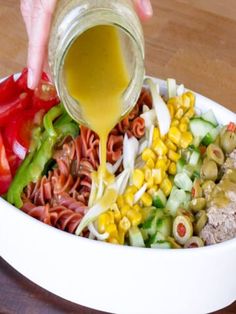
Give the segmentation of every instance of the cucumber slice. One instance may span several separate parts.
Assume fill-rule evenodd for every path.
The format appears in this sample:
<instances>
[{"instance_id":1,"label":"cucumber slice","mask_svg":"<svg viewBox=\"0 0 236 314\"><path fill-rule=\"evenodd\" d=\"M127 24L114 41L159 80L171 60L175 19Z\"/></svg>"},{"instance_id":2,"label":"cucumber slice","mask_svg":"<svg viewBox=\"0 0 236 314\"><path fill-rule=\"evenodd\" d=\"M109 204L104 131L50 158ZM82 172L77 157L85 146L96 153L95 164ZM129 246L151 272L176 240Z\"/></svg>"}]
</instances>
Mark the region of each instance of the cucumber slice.
<instances>
[{"instance_id":1,"label":"cucumber slice","mask_svg":"<svg viewBox=\"0 0 236 314\"><path fill-rule=\"evenodd\" d=\"M208 122L209 122L215 126L219 125L218 124L217 120L216 119L215 115L211 109L209 110L203 114L202 113L202 117L201 115L202 119Z\"/></svg>"},{"instance_id":2,"label":"cucumber slice","mask_svg":"<svg viewBox=\"0 0 236 314\"><path fill-rule=\"evenodd\" d=\"M157 222L158 220L163 217L164 214L162 210L161 209L157 209L154 216L152 216L145 221L142 227L147 233L147 234L151 236L155 234L157 230L157 226L156 228Z\"/></svg>"},{"instance_id":3,"label":"cucumber slice","mask_svg":"<svg viewBox=\"0 0 236 314\"><path fill-rule=\"evenodd\" d=\"M171 236L172 232L172 217L170 216L164 216L163 218L158 220L157 223L157 231L163 235L164 237Z\"/></svg>"},{"instance_id":4,"label":"cucumber slice","mask_svg":"<svg viewBox=\"0 0 236 314\"><path fill-rule=\"evenodd\" d=\"M160 241L154 244L151 244L151 248L156 249L156 248L163 249L171 249L171 244L169 242L165 241Z\"/></svg>"},{"instance_id":5,"label":"cucumber slice","mask_svg":"<svg viewBox=\"0 0 236 314\"><path fill-rule=\"evenodd\" d=\"M206 146L207 146L214 142L219 134L221 129L220 127L217 127L213 129L205 135L201 141L201 144L205 145Z\"/></svg>"},{"instance_id":6,"label":"cucumber slice","mask_svg":"<svg viewBox=\"0 0 236 314\"><path fill-rule=\"evenodd\" d=\"M156 232L149 240L148 242L147 240L147 246L150 247L151 245L156 243L160 241L165 241L165 237L159 232Z\"/></svg>"},{"instance_id":7,"label":"cucumber slice","mask_svg":"<svg viewBox=\"0 0 236 314\"><path fill-rule=\"evenodd\" d=\"M172 189L172 190L166 205L166 208L172 216L175 216L177 209L181 206L179 205L183 204L186 199L186 193L184 190L180 189L178 189L175 185Z\"/></svg>"},{"instance_id":8,"label":"cucumber slice","mask_svg":"<svg viewBox=\"0 0 236 314\"><path fill-rule=\"evenodd\" d=\"M167 200L166 201L166 197L165 195L161 189L158 190L158 191L154 193L153 200L153 205L157 208L164 208L166 204Z\"/></svg>"},{"instance_id":9,"label":"cucumber slice","mask_svg":"<svg viewBox=\"0 0 236 314\"><path fill-rule=\"evenodd\" d=\"M215 125L210 122L206 121L201 118L194 118L192 119L191 119L189 124L190 128L191 131L194 137L198 137L202 139L205 135L213 129L215 128Z\"/></svg>"},{"instance_id":10,"label":"cucumber slice","mask_svg":"<svg viewBox=\"0 0 236 314\"><path fill-rule=\"evenodd\" d=\"M182 173L180 173L175 176L174 182L176 185L176 186L185 191L186 191L190 192L192 189L193 184L191 180L188 175L184 172Z\"/></svg>"},{"instance_id":11,"label":"cucumber slice","mask_svg":"<svg viewBox=\"0 0 236 314\"><path fill-rule=\"evenodd\" d=\"M186 164L186 162L184 158L180 158L177 162L176 166L177 168L177 173L181 173L182 172L184 167Z\"/></svg>"},{"instance_id":12,"label":"cucumber slice","mask_svg":"<svg viewBox=\"0 0 236 314\"><path fill-rule=\"evenodd\" d=\"M184 166L182 173L188 174L186 175L190 178L191 178L193 174L194 170L194 166L193 166L189 164L188 164Z\"/></svg>"},{"instance_id":13,"label":"cucumber slice","mask_svg":"<svg viewBox=\"0 0 236 314\"><path fill-rule=\"evenodd\" d=\"M200 158L200 154L199 151L195 150L194 149L191 155L189 160L189 164L194 166L197 165L198 162Z\"/></svg>"},{"instance_id":14,"label":"cucumber slice","mask_svg":"<svg viewBox=\"0 0 236 314\"><path fill-rule=\"evenodd\" d=\"M138 227L134 226L129 229L129 241L131 246L140 247L145 247L145 246L142 234Z\"/></svg>"}]
</instances>

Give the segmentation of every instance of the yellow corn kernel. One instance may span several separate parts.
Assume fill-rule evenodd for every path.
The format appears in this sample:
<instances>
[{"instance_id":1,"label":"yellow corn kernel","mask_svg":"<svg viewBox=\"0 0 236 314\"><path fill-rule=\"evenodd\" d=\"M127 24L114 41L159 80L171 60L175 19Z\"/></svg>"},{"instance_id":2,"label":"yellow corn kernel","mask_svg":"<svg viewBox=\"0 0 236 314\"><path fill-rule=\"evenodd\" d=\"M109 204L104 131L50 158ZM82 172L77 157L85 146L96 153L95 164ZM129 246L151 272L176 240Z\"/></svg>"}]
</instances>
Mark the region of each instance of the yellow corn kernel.
<instances>
[{"instance_id":1,"label":"yellow corn kernel","mask_svg":"<svg viewBox=\"0 0 236 314\"><path fill-rule=\"evenodd\" d=\"M195 97L194 93L193 93L190 91L189 91L185 93L190 99L190 106L193 107L195 103Z\"/></svg>"},{"instance_id":2,"label":"yellow corn kernel","mask_svg":"<svg viewBox=\"0 0 236 314\"><path fill-rule=\"evenodd\" d=\"M185 114L184 117L186 117L190 119L194 116L195 112L194 108L192 107L189 109L188 110Z\"/></svg>"},{"instance_id":3,"label":"yellow corn kernel","mask_svg":"<svg viewBox=\"0 0 236 314\"><path fill-rule=\"evenodd\" d=\"M142 216L140 212L137 212L133 210L129 210L127 213L127 216L129 220L130 221L132 226L136 226L140 224L142 219Z\"/></svg>"},{"instance_id":4,"label":"yellow corn kernel","mask_svg":"<svg viewBox=\"0 0 236 314\"><path fill-rule=\"evenodd\" d=\"M182 123L179 124L179 128L181 132L186 132L188 129L188 124L180 122Z\"/></svg>"},{"instance_id":5,"label":"yellow corn kernel","mask_svg":"<svg viewBox=\"0 0 236 314\"><path fill-rule=\"evenodd\" d=\"M106 214L108 213L104 213L100 215L99 216L97 220L97 224L98 232L100 233L104 233L106 230L106 228L110 221L109 220L109 215Z\"/></svg>"},{"instance_id":6,"label":"yellow corn kernel","mask_svg":"<svg viewBox=\"0 0 236 314\"><path fill-rule=\"evenodd\" d=\"M122 231L120 231L118 235L118 240L120 245L124 245L125 239L125 233Z\"/></svg>"},{"instance_id":7,"label":"yellow corn kernel","mask_svg":"<svg viewBox=\"0 0 236 314\"><path fill-rule=\"evenodd\" d=\"M136 203L133 207L133 210L137 212L140 212L142 208L137 204Z\"/></svg>"},{"instance_id":8,"label":"yellow corn kernel","mask_svg":"<svg viewBox=\"0 0 236 314\"><path fill-rule=\"evenodd\" d=\"M160 133L158 128L156 127L155 126L153 133L153 141L154 141L160 137Z\"/></svg>"},{"instance_id":9,"label":"yellow corn kernel","mask_svg":"<svg viewBox=\"0 0 236 314\"><path fill-rule=\"evenodd\" d=\"M119 209L116 203L111 206L111 210L112 210L114 214L114 218L115 222L119 222L121 218L121 214Z\"/></svg>"},{"instance_id":10,"label":"yellow corn kernel","mask_svg":"<svg viewBox=\"0 0 236 314\"><path fill-rule=\"evenodd\" d=\"M146 161L150 158L154 160L156 160L156 156L152 149L148 148L144 149L144 150L142 154L142 157L143 161Z\"/></svg>"},{"instance_id":11,"label":"yellow corn kernel","mask_svg":"<svg viewBox=\"0 0 236 314\"><path fill-rule=\"evenodd\" d=\"M166 156L164 156L161 158L159 158L156 163L155 168L160 168L164 170L166 169L166 164L167 160ZM164 157L165 157L166 158L162 158Z\"/></svg>"},{"instance_id":12,"label":"yellow corn kernel","mask_svg":"<svg viewBox=\"0 0 236 314\"><path fill-rule=\"evenodd\" d=\"M188 93L186 93L182 95L183 106L185 109L186 110L190 108L191 104L191 98L186 94Z\"/></svg>"},{"instance_id":13,"label":"yellow corn kernel","mask_svg":"<svg viewBox=\"0 0 236 314\"><path fill-rule=\"evenodd\" d=\"M121 216L123 217L126 216L127 212L130 210L130 206L126 204L126 205L123 206L120 211L121 212Z\"/></svg>"},{"instance_id":14,"label":"yellow corn kernel","mask_svg":"<svg viewBox=\"0 0 236 314\"><path fill-rule=\"evenodd\" d=\"M119 208L122 208L125 204L124 197L120 195L117 197L117 201L116 201Z\"/></svg>"},{"instance_id":15,"label":"yellow corn kernel","mask_svg":"<svg viewBox=\"0 0 236 314\"><path fill-rule=\"evenodd\" d=\"M119 244L119 242L117 238L108 238L107 242L114 244Z\"/></svg>"},{"instance_id":16,"label":"yellow corn kernel","mask_svg":"<svg viewBox=\"0 0 236 314\"><path fill-rule=\"evenodd\" d=\"M145 181L148 181L152 176L152 170L150 168L146 167L144 172L145 176Z\"/></svg>"},{"instance_id":17,"label":"yellow corn kernel","mask_svg":"<svg viewBox=\"0 0 236 314\"><path fill-rule=\"evenodd\" d=\"M159 155L157 156L162 156L167 154L168 150L167 146L165 144L161 139L157 139L153 144L153 147L154 151Z\"/></svg>"},{"instance_id":18,"label":"yellow corn kernel","mask_svg":"<svg viewBox=\"0 0 236 314\"><path fill-rule=\"evenodd\" d=\"M189 118L184 116L180 121L180 123L184 123L188 125L189 123Z\"/></svg>"},{"instance_id":19,"label":"yellow corn kernel","mask_svg":"<svg viewBox=\"0 0 236 314\"><path fill-rule=\"evenodd\" d=\"M170 128L168 134L168 138L175 144L178 146L180 142L181 137L181 133L177 127L173 126L171 127Z\"/></svg>"},{"instance_id":20,"label":"yellow corn kernel","mask_svg":"<svg viewBox=\"0 0 236 314\"><path fill-rule=\"evenodd\" d=\"M184 113L184 112L183 108L180 107L177 111L175 115L175 118L178 120L180 120L182 117Z\"/></svg>"},{"instance_id":21,"label":"yellow corn kernel","mask_svg":"<svg viewBox=\"0 0 236 314\"><path fill-rule=\"evenodd\" d=\"M120 231L127 232L131 226L131 224L128 218L126 216L124 217L120 220L118 227L119 231L120 233Z\"/></svg>"},{"instance_id":22,"label":"yellow corn kernel","mask_svg":"<svg viewBox=\"0 0 236 314\"><path fill-rule=\"evenodd\" d=\"M151 169L154 168L155 164L154 160L151 158L149 158L146 163L146 166Z\"/></svg>"},{"instance_id":23,"label":"yellow corn kernel","mask_svg":"<svg viewBox=\"0 0 236 314\"><path fill-rule=\"evenodd\" d=\"M168 159L167 158L165 171L167 171L170 165L171 161L172 160ZM165 173L164 172L164 174L165 174ZM164 175L164 177L165 177L165 176Z\"/></svg>"},{"instance_id":24,"label":"yellow corn kernel","mask_svg":"<svg viewBox=\"0 0 236 314\"><path fill-rule=\"evenodd\" d=\"M146 181L147 185L147 188L151 188L154 184L154 179L155 178L151 177Z\"/></svg>"},{"instance_id":25,"label":"yellow corn kernel","mask_svg":"<svg viewBox=\"0 0 236 314\"><path fill-rule=\"evenodd\" d=\"M146 192L142 195L141 199L141 203L142 201L143 206L147 207L152 205L152 197Z\"/></svg>"},{"instance_id":26,"label":"yellow corn kernel","mask_svg":"<svg viewBox=\"0 0 236 314\"><path fill-rule=\"evenodd\" d=\"M172 188L172 184L168 177L166 177L162 182L160 186L160 187L166 196L169 196L170 193Z\"/></svg>"},{"instance_id":27,"label":"yellow corn kernel","mask_svg":"<svg viewBox=\"0 0 236 314\"><path fill-rule=\"evenodd\" d=\"M169 174L174 175L176 174L176 163L175 162L171 162L169 167L168 170Z\"/></svg>"},{"instance_id":28,"label":"yellow corn kernel","mask_svg":"<svg viewBox=\"0 0 236 314\"><path fill-rule=\"evenodd\" d=\"M181 157L180 154L177 153L172 150L169 150L168 153L168 158L172 161L177 162L180 158Z\"/></svg>"},{"instance_id":29,"label":"yellow corn kernel","mask_svg":"<svg viewBox=\"0 0 236 314\"><path fill-rule=\"evenodd\" d=\"M177 127L179 124L179 120L175 119L171 122L171 127Z\"/></svg>"},{"instance_id":30,"label":"yellow corn kernel","mask_svg":"<svg viewBox=\"0 0 236 314\"><path fill-rule=\"evenodd\" d=\"M107 214L109 218L109 223L114 223L114 212L110 210L109 211L108 209Z\"/></svg>"},{"instance_id":31,"label":"yellow corn kernel","mask_svg":"<svg viewBox=\"0 0 236 314\"><path fill-rule=\"evenodd\" d=\"M132 185L131 185L127 187L125 191L127 193L131 193L135 194L137 191L138 190L136 186Z\"/></svg>"},{"instance_id":32,"label":"yellow corn kernel","mask_svg":"<svg viewBox=\"0 0 236 314\"><path fill-rule=\"evenodd\" d=\"M174 151L178 150L177 149L177 146L168 138L165 143L166 143L166 144L168 148L173 150Z\"/></svg>"},{"instance_id":33,"label":"yellow corn kernel","mask_svg":"<svg viewBox=\"0 0 236 314\"><path fill-rule=\"evenodd\" d=\"M117 238L118 236L118 232L117 227L115 223L113 223L109 224L106 228L106 232L110 233L109 234L109 237L113 237Z\"/></svg>"},{"instance_id":34,"label":"yellow corn kernel","mask_svg":"<svg viewBox=\"0 0 236 314\"><path fill-rule=\"evenodd\" d=\"M183 132L181 138L180 143L180 147L182 148L186 148L192 143L193 139L193 137L191 133L187 131L185 132Z\"/></svg>"},{"instance_id":35,"label":"yellow corn kernel","mask_svg":"<svg viewBox=\"0 0 236 314\"><path fill-rule=\"evenodd\" d=\"M160 168L157 168L152 170L152 175L154 179L154 183L157 184L161 184L161 183L164 178L164 172L165 172L164 170Z\"/></svg>"},{"instance_id":36,"label":"yellow corn kernel","mask_svg":"<svg viewBox=\"0 0 236 314\"><path fill-rule=\"evenodd\" d=\"M153 196L156 191L158 190L158 186L157 185L153 185L152 187L147 190L147 193L152 196Z\"/></svg>"},{"instance_id":37,"label":"yellow corn kernel","mask_svg":"<svg viewBox=\"0 0 236 314\"><path fill-rule=\"evenodd\" d=\"M134 194L130 192L126 192L124 196L125 202L127 204L130 206L133 206L134 198Z\"/></svg>"},{"instance_id":38,"label":"yellow corn kernel","mask_svg":"<svg viewBox=\"0 0 236 314\"><path fill-rule=\"evenodd\" d=\"M183 103L181 96L175 96L177 97L173 97L168 100L168 105L173 104L174 108L180 108L178 107L182 106L182 101Z\"/></svg>"},{"instance_id":39,"label":"yellow corn kernel","mask_svg":"<svg viewBox=\"0 0 236 314\"><path fill-rule=\"evenodd\" d=\"M140 169L135 169L133 172L133 182L134 186L138 189L140 189L143 184L144 180L144 172Z\"/></svg>"},{"instance_id":40,"label":"yellow corn kernel","mask_svg":"<svg viewBox=\"0 0 236 314\"><path fill-rule=\"evenodd\" d=\"M175 112L175 110L173 104L169 103L171 104L168 104L168 108L170 113L171 119L173 119Z\"/></svg>"}]
</instances>

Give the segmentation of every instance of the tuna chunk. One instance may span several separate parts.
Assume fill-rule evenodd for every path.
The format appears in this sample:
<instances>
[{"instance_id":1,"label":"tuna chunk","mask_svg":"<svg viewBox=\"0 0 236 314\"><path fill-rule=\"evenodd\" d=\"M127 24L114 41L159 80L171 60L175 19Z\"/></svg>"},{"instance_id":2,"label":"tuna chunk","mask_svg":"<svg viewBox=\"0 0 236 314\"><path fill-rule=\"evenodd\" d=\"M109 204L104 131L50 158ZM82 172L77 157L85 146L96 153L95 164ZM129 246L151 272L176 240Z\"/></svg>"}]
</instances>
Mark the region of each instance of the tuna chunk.
<instances>
[{"instance_id":1,"label":"tuna chunk","mask_svg":"<svg viewBox=\"0 0 236 314\"><path fill-rule=\"evenodd\" d=\"M236 237L236 150L234 150L227 159L223 166L224 174L221 181L216 185L211 194L208 202L206 212L207 210L208 221L207 223L200 233L200 237L208 244L213 244L225 241Z\"/></svg>"}]
</instances>

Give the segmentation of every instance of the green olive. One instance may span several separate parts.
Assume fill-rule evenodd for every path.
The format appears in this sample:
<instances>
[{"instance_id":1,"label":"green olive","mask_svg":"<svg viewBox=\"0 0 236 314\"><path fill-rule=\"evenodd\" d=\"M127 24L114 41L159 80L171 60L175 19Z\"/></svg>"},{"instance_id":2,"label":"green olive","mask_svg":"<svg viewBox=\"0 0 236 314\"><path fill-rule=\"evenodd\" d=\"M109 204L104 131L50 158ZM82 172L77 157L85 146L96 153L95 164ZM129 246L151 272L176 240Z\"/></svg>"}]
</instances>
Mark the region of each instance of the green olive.
<instances>
[{"instance_id":1,"label":"green olive","mask_svg":"<svg viewBox=\"0 0 236 314\"><path fill-rule=\"evenodd\" d=\"M194 230L195 234L199 235L199 234L203 228L206 224L208 220L208 218L206 213L203 209L201 212L200 210L196 216L197 217L197 221L194 226Z\"/></svg>"},{"instance_id":2,"label":"green olive","mask_svg":"<svg viewBox=\"0 0 236 314\"><path fill-rule=\"evenodd\" d=\"M210 144L207 148L206 153L209 160L213 160L214 161L219 165L223 165L224 161L224 154L220 147L214 144Z\"/></svg>"},{"instance_id":3,"label":"green olive","mask_svg":"<svg viewBox=\"0 0 236 314\"><path fill-rule=\"evenodd\" d=\"M195 198L202 197L202 189L200 185L201 183L201 179L197 178L196 178L193 183L192 194L193 197Z\"/></svg>"},{"instance_id":4,"label":"green olive","mask_svg":"<svg viewBox=\"0 0 236 314\"><path fill-rule=\"evenodd\" d=\"M202 186L203 192L203 194L206 198L206 194L207 195L214 189L215 185L215 183L213 181L209 180L208 180L204 182Z\"/></svg>"},{"instance_id":5,"label":"green olive","mask_svg":"<svg viewBox=\"0 0 236 314\"><path fill-rule=\"evenodd\" d=\"M173 235L175 239L179 244L184 245L188 239L192 237L193 231L193 227L192 223L188 217L184 215L180 215L175 217L173 224Z\"/></svg>"},{"instance_id":6,"label":"green olive","mask_svg":"<svg viewBox=\"0 0 236 314\"><path fill-rule=\"evenodd\" d=\"M179 208L176 213L178 215L186 216L191 220L189 221L194 222L195 219L193 213L192 215L191 211L183 208Z\"/></svg>"},{"instance_id":7,"label":"green olive","mask_svg":"<svg viewBox=\"0 0 236 314\"><path fill-rule=\"evenodd\" d=\"M192 237L185 243L184 248L195 248L202 247L204 246L204 242L203 241L200 237L194 236Z\"/></svg>"},{"instance_id":8,"label":"green olive","mask_svg":"<svg viewBox=\"0 0 236 314\"><path fill-rule=\"evenodd\" d=\"M205 209L206 205L206 199L202 197L198 198L195 198L191 200L190 205L190 209L194 211L195 212L197 212L201 210Z\"/></svg>"},{"instance_id":9,"label":"green olive","mask_svg":"<svg viewBox=\"0 0 236 314\"><path fill-rule=\"evenodd\" d=\"M218 174L218 170L216 162L212 160L208 160L203 163L201 170L201 178L205 180L210 180L215 181L217 178Z\"/></svg>"},{"instance_id":10,"label":"green olive","mask_svg":"<svg viewBox=\"0 0 236 314\"><path fill-rule=\"evenodd\" d=\"M220 135L218 135L215 140L214 143L215 145L220 146Z\"/></svg>"},{"instance_id":11,"label":"green olive","mask_svg":"<svg viewBox=\"0 0 236 314\"><path fill-rule=\"evenodd\" d=\"M221 146L225 153L226 153L230 154L236 147L236 133L231 131L226 131L222 134L221 139Z\"/></svg>"}]
</instances>

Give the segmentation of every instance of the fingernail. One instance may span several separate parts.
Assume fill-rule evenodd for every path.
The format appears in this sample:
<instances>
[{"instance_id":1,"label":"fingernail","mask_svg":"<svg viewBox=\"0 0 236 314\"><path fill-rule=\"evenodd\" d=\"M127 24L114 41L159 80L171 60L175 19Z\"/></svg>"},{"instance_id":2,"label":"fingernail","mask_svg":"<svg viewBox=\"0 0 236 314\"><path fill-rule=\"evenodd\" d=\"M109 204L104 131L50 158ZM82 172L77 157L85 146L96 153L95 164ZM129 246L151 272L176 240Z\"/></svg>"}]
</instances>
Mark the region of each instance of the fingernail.
<instances>
[{"instance_id":1,"label":"fingernail","mask_svg":"<svg viewBox=\"0 0 236 314\"><path fill-rule=\"evenodd\" d=\"M29 68L28 71L28 77L27 82L28 88L33 89L33 83L34 75L32 69Z\"/></svg>"},{"instance_id":2,"label":"fingernail","mask_svg":"<svg viewBox=\"0 0 236 314\"><path fill-rule=\"evenodd\" d=\"M149 0L141 0L141 6L143 10L146 15L152 15L153 13L153 11L151 3Z\"/></svg>"}]
</instances>

